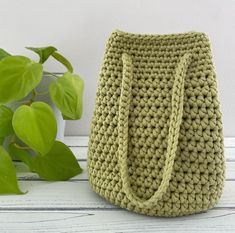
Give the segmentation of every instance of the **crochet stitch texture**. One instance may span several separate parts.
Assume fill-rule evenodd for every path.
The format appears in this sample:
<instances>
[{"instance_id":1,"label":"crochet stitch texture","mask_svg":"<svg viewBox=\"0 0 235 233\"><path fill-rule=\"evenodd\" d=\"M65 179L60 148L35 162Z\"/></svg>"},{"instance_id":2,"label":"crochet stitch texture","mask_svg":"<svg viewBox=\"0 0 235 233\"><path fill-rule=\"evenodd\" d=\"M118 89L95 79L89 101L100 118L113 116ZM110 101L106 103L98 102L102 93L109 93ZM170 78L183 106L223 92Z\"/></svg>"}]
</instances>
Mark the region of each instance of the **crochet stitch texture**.
<instances>
[{"instance_id":1,"label":"crochet stitch texture","mask_svg":"<svg viewBox=\"0 0 235 233\"><path fill-rule=\"evenodd\" d=\"M218 202L223 190L225 165L224 160L222 117L218 99L216 78L213 65L209 40L204 33L193 32L168 35L152 35L134 34L118 31L114 31L107 42L104 60L101 70L90 134L88 154L88 170L90 184L94 191L112 203L139 213L156 216L182 216L205 211L211 208Z\"/></svg>"}]
</instances>

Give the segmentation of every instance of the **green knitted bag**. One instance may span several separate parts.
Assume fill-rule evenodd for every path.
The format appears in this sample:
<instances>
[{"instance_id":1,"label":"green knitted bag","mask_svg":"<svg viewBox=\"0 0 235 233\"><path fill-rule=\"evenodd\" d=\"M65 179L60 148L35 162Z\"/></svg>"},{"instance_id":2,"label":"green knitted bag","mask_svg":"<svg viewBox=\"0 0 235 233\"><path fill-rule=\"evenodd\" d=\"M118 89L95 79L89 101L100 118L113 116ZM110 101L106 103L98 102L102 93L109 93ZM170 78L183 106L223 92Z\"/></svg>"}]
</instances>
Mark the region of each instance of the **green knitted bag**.
<instances>
[{"instance_id":1,"label":"green knitted bag","mask_svg":"<svg viewBox=\"0 0 235 233\"><path fill-rule=\"evenodd\" d=\"M94 191L112 203L133 211L147 215L162 216L182 216L205 211L211 208L218 202L223 190L225 165L224 156L222 118L217 93L217 83L213 65L209 40L204 33L193 32L168 35L144 35L115 31L111 35L108 41L101 71L90 135L88 154L88 160L89 182Z\"/></svg>"}]
</instances>

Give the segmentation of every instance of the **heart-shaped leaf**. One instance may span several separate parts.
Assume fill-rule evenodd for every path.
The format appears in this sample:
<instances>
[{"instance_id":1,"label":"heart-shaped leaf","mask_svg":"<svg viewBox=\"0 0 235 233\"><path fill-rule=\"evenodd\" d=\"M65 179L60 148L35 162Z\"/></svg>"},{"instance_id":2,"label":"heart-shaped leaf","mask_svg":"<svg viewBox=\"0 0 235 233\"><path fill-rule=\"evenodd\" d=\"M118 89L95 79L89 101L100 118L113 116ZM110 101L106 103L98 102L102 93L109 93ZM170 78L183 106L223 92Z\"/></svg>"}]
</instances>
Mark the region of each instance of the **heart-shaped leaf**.
<instances>
[{"instance_id":1,"label":"heart-shaped leaf","mask_svg":"<svg viewBox=\"0 0 235 233\"><path fill-rule=\"evenodd\" d=\"M49 87L50 96L55 105L59 108L62 113L64 118L73 120L80 119L82 114L83 104L83 97L84 83L82 79L77 75L72 74L68 72L62 76L57 79L57 82L52 83Z\"/></svg>"},{"instance_id":2,"label":"heart-shaped leaf","mask_svg":"<svg viewBox=\"0 0 235 233\"><path fill-rule=\"evenodd\" d=\"M4 50L0 48L0 60L1 60L6 57L11 56L9 53Z\"/></svg>"},{"instance_id":3,"label":"heart-shaped leaf","mask_svg":"<svg viewBox=\"0 0 235 233\"><path fill-rule=\"evenodd\" d=\"M42 65L34 62L26 57L20 56L9 56L0 61L0 103L7 103L21 99L25 97L32 89L36 87L41 80L42 76Z\"/></svg>"},{"instance_id":4,"label":"heart-shaped leaf","mask_svg":"<svg viewBox=\"0 0 235 233\"><path fill-rule=\"evenodd\" d=\"M16 171L11 159L11 158L5 149L1 146L0 147L0 194L23 194L23 193L19 188L17 182Z\"/></svg>"},{"instance_id":5,"label":"heart-shaped leaf","mask_svg":"<svg viewBox=\"0 0 235 233\"><path fill-rule=\"evenodd\" d=\"M40 47L36 48L32 47L25 47L28 49L38 54L40 58L40 61L38 61L42 64L56 51L58 50L56 48L52 46L47 46L49 47Z\"/></svg>"},{"instance_id":6,"label":"heart-shaped leaf","mask_svg":"<svg viewBox=\"0 0 235 233\"><path fill-rule=\"evenodd\" d=\"M63 56L59 53L58 52L54 52L53 54L52 52L52 56L58 61L66 67L68 71L72 73L73 72L73 68L70 62Z\"/></svg>"},{"instance_id":7,"label":"heart-shaped leaf","mask_svg":"<svg viewBox=\"0 0 235 233\"><path fill-rule=\"evenodd\" d=\"M3 105L0 105L0 137L5 137L13 133L12 122L13 112L10 108Z\"/></svg>"},{"instance_id":8,"label":"heart-shaped leaf","mask_svg":"<svg viewBox=\"0 0 235 233\"><path fill-rule=\"evenodd\" d=\"M82 170L77 161L71 150L64 144L62 142L56 141L55 142L53 146L49 152L43 156L39 155L38 154L35 158L34 165L35 170L39 175L42 178L46 180L55 181L60 181L67 180L76 175L82 172Z\"/></svg>"},{"instance_id":9,"label":"heart-shaped leaf","mask_svg":"<svg viewBox=\"0 0 235 233\"><path fill-rule=\"evenodd\" d=\"M30 147L43 155L47 153L51 148L54 143L57 131L57 126L55 117L51 107L47 104L43 102L34 102L29 106L23 105L17 108L13 116L12 122L13 128L17 136L26 144Z\"/></svg>"},{"instance_id":10,"label":"heart-shaped leaf","mask_svg":"<svg viewBox=\"0 0 235 233\"><path fill-rule=\"evenodd\" d=\"M23 162L29 167L30 171L33 171L34 170L33 165L33 156L27 151L23 149L20 149L16 147L15 143L11 143L9 146L9 152L11 156L18 159Z\"/></svg>"}]
</instances>

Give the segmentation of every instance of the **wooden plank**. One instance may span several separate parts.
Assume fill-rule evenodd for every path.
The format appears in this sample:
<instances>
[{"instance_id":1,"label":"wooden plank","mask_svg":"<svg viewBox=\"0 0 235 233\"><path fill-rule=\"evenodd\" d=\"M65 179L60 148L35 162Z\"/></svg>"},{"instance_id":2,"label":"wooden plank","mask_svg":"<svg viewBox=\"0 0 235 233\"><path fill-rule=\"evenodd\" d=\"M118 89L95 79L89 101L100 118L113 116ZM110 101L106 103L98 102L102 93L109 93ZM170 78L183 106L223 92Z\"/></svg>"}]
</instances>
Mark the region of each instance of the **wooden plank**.
<instances>
[{"instance_id":1,"label":"wooden plank","mask_svg":"<svg viewBox=\"0 0 235 233\"><path fill-rule=\"evenodd\" d=\"M19 180L41 180L38 175L38 174L30 172L29 172L28 168L24 163L20 162L15 162L15 166L17 171L17 176ZM87 162L85 161L79 161L79 163L83 171L82 173L72 178L72 180L82 180L80 181L86 180L86 181L88 180L87 169Z\"/></svg>"},{"instance_id":2,"label":"wooden plank","mask_svg":"<svg viewBox=\"0 0 235 233\"><path fill-rule=\"evenodd\" d=\"M66 144L70 146L70 148L76 157L79 161L82 161L87 159L87 154L88 150L87 146L88 138L84 136L85 137L79 138L81 137L66 137L65 140ZM235 148L225 148L225 156L227 160L231 161L235 161Z\"/></svg>"},{"instance_id":3,"label":"wooden plank","mask_svg":"<svg viewBox=\"0 0 235 233\"><path fill-rule=\"evenodd\" d=\"M234 180L235 182L235 162L227 162L226 165L226 173L225 177L226 175L226 180Z\"/></svg>"},{"instance_id":4,"label":"wooden plank","mask_svg":"<svg viewBox=\"0 0 235 233\"><path fill-rule=\"evenodd\" d=\"M41 209L48 208L52 209L65 208L73 209L82 208L114 208L113 206L100 197L94 192L91 189L87 181L61 182L30 181L19 181L20 186L23 191L28 191L28 193L21 195L5 195L0 196L0 210L9 209Z\"/></svg>"},{"instance_id":5,"label":"wooden plank","mask_svg":"<svg viewBox=\"0 0 235 233\"><path fill-rule=\"evenodd\" d=\"M130 233L169 232L176 232L180 233L185 232L200 232L213 233L218 232L222 233L235 232L235 209L215 209L204 213L189 216L173 218L150 217L123 210L116 211L108 210L90 210L68 211L53 212L49 211L34 211L30 212L22 211L13 212L5 211L0 212L0 220L1 232L8 233L52 232L56 233L73 232L79 233L80 232L95 232L110 233L117 232Z\"/></svg>"},{"instance_id":6,"label":"wooden plank","mask_svg":"<svg viewBox=\"0 0 235 233\"><path fill-rule=\"evenodd\" d=\"M224 151L225 157L227 161L234 161L235 163L235 148L231 148L233 147L229 148L225 148Z\"/></svg>"},{"instance_id":7,"label":"wooden plank","mask_svg":"<svg viewBox=\"0 0 235 233\"><path fill-rule=\"evenodd\" d=\"M87 155L88 149L87 147L70 147L71 151L73 152L77 159L81 161L81 160L85 160L87 159Z\"/></svg>"},{"instance_id":8,"label":"wooden plank","mask_svg":"<svg viewBox=\"0 0 235 233\"><path fill-rule=\"evenodd\" d=\"M224 143L225 147L231 147L235 148L235 137L225 137L224 139Z\"/></svg>"},{"instance_id":9,"label":"wooden plank","mask_svg":"<svg viewBox=\"0 0 235 233\"><path fill-rule=\"evenodd\" d=\"M77 147L70 147L70 148L78 160L85 160L87 159L87 155L88 149L87 147L79 147L75 146ZM225 150L225 157L227 161L235 161L235 148L227 148L223 149Z\"/></svg>"},{"instance_id":10,"label":"wooden plank","mask_svg":"<svg viewBox=\"0 0 235 233\"><path fill-rule=\"evenodd\" d=\"M34 173L28 172L28 169L26 165L20 162L15 162L16 169L17 171L17 175L18 179L25 180L38 180L39 178L39 176L38 175ZM235 182L235 162L227 162L226 165L226 179L229 180L234 180ZM87 170L87 162L85 161L79 161L80 166L82 167L83 171L82 173L72 178L72 180L86 180L88 179Z\"/></svg>"},{"instance_id":11,"label":"wooden plank","mask_svg":"<svg viewBox=\"0 0 235 233\"><path fill-rule=\"evenodd\" d=\"M67 209L92 208L114 208L114 206L110 204L102 198L92 191L87 181L56 182L34 181L19 181L20 186L23 191L28 191L28 193L24 195L12 195L0 196L0 210L13 209L38 209L43 208L56 209L60 208ZM226 181L225 186L224 193L217 207L230 207L235 208L235 181Z\"/></svg>"},{"instance_id":12,"label":"wooden plank","mask_svg":"<svg viewBox=\"0 0 235 233\"><path fill-rule=\"evenodd\" d=\"M83 147L87 147L88 145L88 140L89 140L88 136L66 136L64 142L66 144L71 147L78 147L76 146Z\"/></svg>"},{"instance_id":13,"label":"wooden plank","mask_svg":"<svg viewBox=\"0 0 235 233\"><path fill-rule=\"evenodd\" d=\"M72 147L81 146L88 146L89 137L87 136L66 136L65 139L65 143L70 146ZM225 137L224 140L224 146L227 147L235 147L235 137Z\"/></svg>"}]
</instances>

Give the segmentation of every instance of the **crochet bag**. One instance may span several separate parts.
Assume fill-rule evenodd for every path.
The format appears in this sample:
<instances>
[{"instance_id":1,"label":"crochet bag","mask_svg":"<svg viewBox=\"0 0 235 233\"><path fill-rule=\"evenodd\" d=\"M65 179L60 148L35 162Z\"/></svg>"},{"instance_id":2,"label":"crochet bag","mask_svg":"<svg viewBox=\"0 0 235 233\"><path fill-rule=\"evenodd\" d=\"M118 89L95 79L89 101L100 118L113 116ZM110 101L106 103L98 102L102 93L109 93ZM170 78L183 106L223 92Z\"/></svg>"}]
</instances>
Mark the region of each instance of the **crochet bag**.
<instances>
[{"instance_id":1,"label":"crochet bag","mask_svg":"<svg viewBox=\"0 0 235 233\"><path fill-rule=\"evenodd\" d=\"M108 41L101 71L90 135L88 154L88 162L89 182L94 191L112 203L133 211L147 215L162 216L182 216L205 211L213 207L218 201L222 193L224 182L224 156L222 118L218 99L216 78L212 61L210 45L207 37L204 33L192 32L183 34L161 35L145 35L114 31Z\"/></svg>"}]
</instances>

